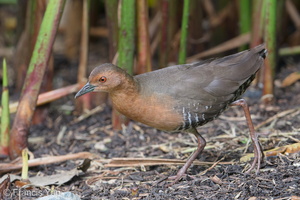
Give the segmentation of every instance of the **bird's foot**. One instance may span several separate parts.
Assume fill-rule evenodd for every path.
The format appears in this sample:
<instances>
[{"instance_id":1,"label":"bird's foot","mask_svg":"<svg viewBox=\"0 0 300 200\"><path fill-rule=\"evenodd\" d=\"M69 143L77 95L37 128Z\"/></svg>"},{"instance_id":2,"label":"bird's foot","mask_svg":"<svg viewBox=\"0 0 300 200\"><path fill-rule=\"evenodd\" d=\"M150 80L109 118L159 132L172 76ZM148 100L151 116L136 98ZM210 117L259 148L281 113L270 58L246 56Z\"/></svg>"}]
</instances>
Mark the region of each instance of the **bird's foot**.
<instances>
[{"instance_id":1,"label":"bird's foot","mask_svg":"<svg viewBox=\"0 0 300 200\"><path fill-rule=\"evenodd\" d=\"M179 174L178 172L178 174L174 176L170 176L166 179L168 180L172 180L172 182L166 185L166 187L170 187L177 183L178 181L182 179L182 178L187 176L187 174L183 173L185 174Z\"/></svg>"},{"instance_id":2,"label":"bird's foot","mask_svg":"<svg viewBox=\"0 0 300 200\"><path fill-rule=\"evenodd\" d=\"M258 139L258 135L260 135L256 132L255 131L254 126L252 121L250 113L249 108L246 101L244 99L240 99L231 103L231 106L240 106L243 108L247 124L249 129L251 141L252 141L254 148L254 158L253 163L252 163L250 168L245 172L248 173L254 169L257 164L256 174L258 174L261 166L261 162L263 161L264 157L263 151L260 143Z\"/></svg>"},{"instance_id":3,"label":"bird's foot","mask_svg":"<svg viewBox=\"0 0 300 200\"><path fill-rule=\"evenodd\" d=\"M261 167L262 162L263 164L264 158L264 153L262 149L261 145L257 138L257 134L258 135L256 132L256 137L253 141L254 149L254 158L252 163L250 167L245 173L249 174L255 167L256 165L257 167L255 172L257 176L258 175Z\"/></svg>"},{"instance_id":4,"label":"bird's foot","mask_svg":"<svg viewBox=\"0 0 300 200\"><path fill-rule=\"evenodd\" d=\"M175 176L173 176L167 177L157 183L159 183L167 179L169 180L173 180L174 181L167 185L167 187L169 187L175 184L184 176L186 176L186 173L188 169L191 165L192 163L196 158L203 150L206 144L206 143L205 139L201 136L195 128L191 129L190 132L194 134L197 138L198 142L198 147L196 150L190 157L186 162L180 169Z\"/></svg>"},{"instance_id":5,"label":"bird's foot","mask_svg":"<svg viewBox=\"0 0 300 200\"><path fill-rule=\"evenodd\" d=\"M188 175L184 173L180 173L180 170L176 175L167 177L167 176L162 178L157 181L156 181L155 185L157 185L162 182L167 180L171 180L172 182L166 185L166 187L170 187L177 183L179 183L177 182Z\"/></svg>"},{"instance_id":6,"label":"bird's foot","mask_svg":"<svg viewBox=\"0 0 300 200\"><path fill-rule=\"evenodd\" d=\"M249 174L255 167L257 163L257 167L255 172L257 176L258 172L259 174L260 168L260 161L259 163L257 158L254 158L254 159L250 167L250 168L244 173Z\"/></svg>"}]
</instances>

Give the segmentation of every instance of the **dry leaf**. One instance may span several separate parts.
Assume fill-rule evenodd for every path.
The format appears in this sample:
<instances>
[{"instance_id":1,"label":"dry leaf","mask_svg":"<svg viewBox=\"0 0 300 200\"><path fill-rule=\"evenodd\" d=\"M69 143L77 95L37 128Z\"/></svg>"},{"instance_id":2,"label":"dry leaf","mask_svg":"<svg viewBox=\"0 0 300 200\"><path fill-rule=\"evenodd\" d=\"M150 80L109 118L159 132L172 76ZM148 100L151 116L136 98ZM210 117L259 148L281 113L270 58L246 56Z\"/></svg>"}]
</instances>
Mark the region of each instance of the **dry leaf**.
<instances>
[{"instance_id":1,"label":"dry leaf","mask_svg":"<svg viewBox=\"0 0 300 200\"><path fill-rule=\"evenodd\" d=\"M75 169L68 171L66 171L60 174L56 174L48 176L40 176L30 177L29 180L31 184L31 185L38 186L56 185L60 185L65 183L72 179L74 176L78 175L79 172L80 171L75 168ZM10 174L11 182L22 179L21 176ZM2 178L7 178L8 175L4 175L1 179L2 181Z\"/></svg>"},{"instance_id":2,"label":"dry leaf","mask_svg":"<svg viewBox=\"0 0 300 200\"><path fill-rule=\"evenodd\" d=\"M80 172L85 170L86 171L90 164L90 160L88 159L87 159L79 166L71 170L65 171L59 174L57 174L46 176L39 176L31 177L28 179L30 183L30 185L35 186L39 186L56 185L60 185L65 183L69 181L75 176L77 176ZM1 182L9 177L10 177L11 182L21 180L22 180L21 176L13 175L15 174L12 174L8 175L3 175L5 176L1 177L0 182ZM21 183L20 181L18 182Z\"/></svg>"},{"instance_id":3,"label":"dry leaf","mask_svg":"<svg viewBox=\"0 0 300 200\"><path fill-rule=\"evenodd\" d=\"M300 143L295 143L293 144L287 145L280 147L279 147L272 149L263 152L266 157L275 156L279 154L287 154L300 152ZM254 154L252 153L248 154L247 154L239 159L241 160L239 161L243 162L247 162L251 160L254 156Z\"/></svg>"}]
</instances>

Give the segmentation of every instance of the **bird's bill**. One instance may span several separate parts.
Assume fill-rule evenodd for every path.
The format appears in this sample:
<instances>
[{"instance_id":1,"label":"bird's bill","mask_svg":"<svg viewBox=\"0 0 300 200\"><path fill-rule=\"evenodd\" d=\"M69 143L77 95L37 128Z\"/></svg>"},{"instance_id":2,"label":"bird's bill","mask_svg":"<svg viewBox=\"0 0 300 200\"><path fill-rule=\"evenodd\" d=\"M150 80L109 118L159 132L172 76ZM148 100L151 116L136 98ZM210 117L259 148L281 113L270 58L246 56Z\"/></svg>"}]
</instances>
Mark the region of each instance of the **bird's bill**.
<instances>
[{"instance_id":1,"label":"bird's bill","mask_svg":"<svg viewBox=\"0 0 300 200\"><path fill-rule=\"evenodd\" d=\"M88 82L88 83L81 88L77 93L75 96L75 98L77 98L87 93L94 91L94 90L96 86L92 85Z\"/></svg>"}]
</instances>

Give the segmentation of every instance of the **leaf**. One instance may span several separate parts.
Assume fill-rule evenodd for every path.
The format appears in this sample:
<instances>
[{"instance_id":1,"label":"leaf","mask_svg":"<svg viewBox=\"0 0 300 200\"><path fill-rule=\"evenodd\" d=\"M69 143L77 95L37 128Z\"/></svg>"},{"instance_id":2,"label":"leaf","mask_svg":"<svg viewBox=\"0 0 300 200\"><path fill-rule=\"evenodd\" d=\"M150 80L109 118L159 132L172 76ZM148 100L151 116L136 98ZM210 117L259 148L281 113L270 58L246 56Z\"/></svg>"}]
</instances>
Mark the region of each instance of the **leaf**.
<instances>
[{"instance_id":1,"label":"leaf","mask_svg":"<svg viewBox=\"0 0 300 200\"><path fill-rule=\"evenodd\" d=\"M275 156L279 154L287 154L300 152L300 143L295 143L293 144L287 145L279 147L273 148L275 149L268 150L263 152L266 157ZM251 160L254 156L254 154L252 153L248 154L247 154L239 159L241 160L239 161L243 162L247 162Z\"/></svg>"},{"instance_id":2,"label":"leaf","mask_svg":"<svg viewBox=\"0 0 300 200\"><path fill-rule=\"evenodd\" d=\"M78 175L78 174L82 171L74 167L74 169L62 172L63 173L46 176L39 176L31 177L28 179L30 183L30 186L39 186L41 187L49 185L61 185L69 181L74 177ZM9 174L11 175L4 175L0 180L0 182L10 176L10 178L11 182L23 179L21 177L13 174Z\"/></svg>"}]
</instances>

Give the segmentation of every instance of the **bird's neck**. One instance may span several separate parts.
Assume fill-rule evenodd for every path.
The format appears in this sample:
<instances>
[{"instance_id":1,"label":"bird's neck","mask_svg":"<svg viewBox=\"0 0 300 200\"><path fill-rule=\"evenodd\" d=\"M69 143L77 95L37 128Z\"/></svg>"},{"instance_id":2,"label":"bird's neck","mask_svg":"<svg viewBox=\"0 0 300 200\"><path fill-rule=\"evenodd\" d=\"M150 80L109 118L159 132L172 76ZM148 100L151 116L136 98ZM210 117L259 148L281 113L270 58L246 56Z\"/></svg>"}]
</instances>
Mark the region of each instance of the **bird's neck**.
<instances>
[{"instance_id":1,"label":"bird's neck","mask_svg":"<svg viewBox=\"0 0 300 200\"><path fill-rule=\"evenodd\" d=\"M140 96L139 91L139 87L140 87L137 81L132 77L127 77L124 82L120 85L120 87L115 90L109 93L113 104L117 110L121 113L126 115L129 110L131 110L134 105L134 101L135 103L139 98Z\"/></svg>"}]
</instances>

